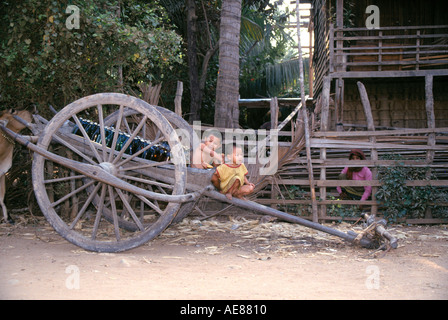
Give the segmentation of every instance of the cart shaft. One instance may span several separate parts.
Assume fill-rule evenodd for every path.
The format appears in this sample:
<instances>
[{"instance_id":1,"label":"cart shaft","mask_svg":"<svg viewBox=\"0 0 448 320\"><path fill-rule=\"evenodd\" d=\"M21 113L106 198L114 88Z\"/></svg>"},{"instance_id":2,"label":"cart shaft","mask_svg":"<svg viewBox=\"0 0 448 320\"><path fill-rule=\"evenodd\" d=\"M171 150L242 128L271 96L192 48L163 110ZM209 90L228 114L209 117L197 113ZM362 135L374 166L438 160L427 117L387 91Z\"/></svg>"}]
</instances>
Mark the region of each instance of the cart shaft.
<instances>
[{"instance_id":1,"label":"cart shaft","mask_svg":"<svg viewBox=\"0 0 448 320\"><path fill-rule=\"evenodd\" d=\"M270 215L278 218L285 221L298 224L330 234L342 238L351 243L353 243L357 236L357 234L350 234L334 229L325 226L296 216L291 215L275 209L247 200L243 200L234 198L230 201L227 199L225 195L213 190L208 190L203 193L207 196L223 202L228 202L233 204L239 207L255 211L259 213ZM360 240L360 245L367 248L373 248L374 246L370 240L364 238Z\"/></svg>"}]
</instances>

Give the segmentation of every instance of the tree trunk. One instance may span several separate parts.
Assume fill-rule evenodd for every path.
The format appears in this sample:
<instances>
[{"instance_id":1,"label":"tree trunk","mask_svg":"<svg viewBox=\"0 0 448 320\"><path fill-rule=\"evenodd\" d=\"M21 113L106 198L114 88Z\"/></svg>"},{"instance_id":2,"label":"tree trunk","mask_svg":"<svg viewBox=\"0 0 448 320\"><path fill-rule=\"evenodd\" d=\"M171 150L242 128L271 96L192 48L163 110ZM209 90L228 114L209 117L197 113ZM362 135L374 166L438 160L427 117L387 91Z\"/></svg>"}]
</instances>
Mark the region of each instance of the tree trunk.
<instances>
[{"instance_id":1,"label":"tree trunk","mask_svg":"<svg viewBox=\"0 0 448 320\"><path fill-rule=\"evenodd\" d=\"M187 50L189 69L190 93L191 98L190 109L189 122L192 123L196 120L200 120L200 112L202 97L202 92L200 88L199 82L198 67L196 38L197 32L197 20L195 4L195 0L186 0L187 6L187 40L188 50Z\"/></svg>"},{"instance_id":2,"label":"tree trunk","mask_svg":"<svg viewBox=\"0 0 448 320\"><path fill-rule=\"evenodd\" d=\"M219 48L219 71L217 83L215 109L214 126L219 127L234 128L239 126L239 108L238 104L239 94L239 48L240 36L241 14L241 0L223 0L221 18Z\"/></svg>"}]
</instances>

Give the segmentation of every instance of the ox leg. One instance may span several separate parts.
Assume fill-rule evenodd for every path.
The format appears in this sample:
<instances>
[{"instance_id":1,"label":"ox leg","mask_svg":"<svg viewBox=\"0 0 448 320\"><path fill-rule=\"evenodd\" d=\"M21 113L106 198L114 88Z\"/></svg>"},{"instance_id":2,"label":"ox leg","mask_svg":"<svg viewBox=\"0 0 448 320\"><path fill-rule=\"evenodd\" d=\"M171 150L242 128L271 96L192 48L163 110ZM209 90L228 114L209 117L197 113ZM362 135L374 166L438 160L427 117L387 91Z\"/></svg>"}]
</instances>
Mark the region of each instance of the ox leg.
<instances>
[{"instance_id":1,"label":"ox leg","mask_svg":"<svg viewBox=\"0 0 448 320\"><path fill-rule=\"evenodd\" d=\"M6 205L4 203L4 198L6 189L5 188L5 175L2 175L0 178L0 204L2 208L3 214L3 220L6 222L13 224L14 222L14 220L8 216Z\"/></svg>"}]
</instances>

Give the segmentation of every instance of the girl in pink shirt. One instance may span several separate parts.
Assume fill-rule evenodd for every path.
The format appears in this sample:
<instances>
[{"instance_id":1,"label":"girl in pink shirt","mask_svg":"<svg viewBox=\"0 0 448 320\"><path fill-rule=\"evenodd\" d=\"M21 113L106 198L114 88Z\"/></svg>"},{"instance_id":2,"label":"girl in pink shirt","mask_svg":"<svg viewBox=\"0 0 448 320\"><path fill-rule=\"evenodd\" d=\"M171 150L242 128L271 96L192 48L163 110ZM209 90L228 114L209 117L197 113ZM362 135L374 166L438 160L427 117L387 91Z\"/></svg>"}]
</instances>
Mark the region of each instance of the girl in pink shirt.
<instances>
[{"instance_id":1,"label":"girl in pink shirt","mask_svg":"<svg viewBox=\"0 0 448 320\"><path fill-rule=\"evenodd\" d=\"M345 187L337 187L337 191L342 199L366 200L370 197L372 190L372 186L356 187L352 187L349 186ZM342 171L339 177L342 180L372 180L372 173L370 169L366 167L345 167ZM361 150L357 149L353 149L350 153L349 160L365 160L365 155Z\"/></svg>"}]
</instances>

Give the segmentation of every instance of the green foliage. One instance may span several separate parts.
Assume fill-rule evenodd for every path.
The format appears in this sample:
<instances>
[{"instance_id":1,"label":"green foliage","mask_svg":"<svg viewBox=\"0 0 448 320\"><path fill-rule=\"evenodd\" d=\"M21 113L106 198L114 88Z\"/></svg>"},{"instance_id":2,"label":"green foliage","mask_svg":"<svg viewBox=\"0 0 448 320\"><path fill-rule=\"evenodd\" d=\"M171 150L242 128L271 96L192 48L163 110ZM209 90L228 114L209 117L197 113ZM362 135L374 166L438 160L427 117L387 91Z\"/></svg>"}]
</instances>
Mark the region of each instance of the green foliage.
<instances>
[{"instance_id":1,"label":"green foliage","mask_svg":"<svg viewBox=\"0 0 448 320\"><path fill-rule=\"evenodd\" d=\"M79 7L80 28L68 29L65 23L70 14L65 12L67 7L73 1L40 1L26 0L18 2L3 2L0 6L0 21L3 31L0 36L0 87L2 108L17 107L27 107L30 103L46 109L48 103L61 107L76 99L96 92L115 91L125 91L139 82L160 81L177 64L182 63L181 49L181 38L173 31L165 27L166 16L157 1L146 2L134 0L126 1L100 1L87 0L75 4Z\"/></svg>"},{"instance_id":2,"label":"green foliage","mask_svg":"<svg viewBox=\"0 0 448 320\"><path fill-rule=\"evenodd\" d=\"M446 210L441 210L430 203L436 203L448 195L440 189L430 186L416 187L406 186L406 181L419 180L434 180L437 178L432 175L428 176L428 168L412 167L402 166L401 165L386 167L384 166L378 167L378 176L383 185L378 188L376 195L377 200L384 203L385 208L384 215L389 221L396 222L401 218L424 218L427 208L435 209L441 215L446 214ZM384 160L394 160L401 161L405 158L400 155L383 156Z\"/></svg>"},{"instance_id":3,"label":"green foliage","mask_svg":"<svg viewBox=\"0 0 448 320\"><path fill-rule=\"evenodd\" d=\"M270 96L295 97L300 97L300 84L299 80L300 76L300 70L299 59L293 59L269 65L266 68L266 79L268 91ZM304 57L303 61L305 94L309 94L309 59Z\"/></svg>"},{"instance_id":4,"label":"green foliage","mask_svg":"<svg viewBox=\"0 0 448 320\"><path fill-rule=\"evenodd\" d=\"M307 192L298 186L294 185L290 185L288 186L280 186L280 191L284 197L288 200L307 200ZM278 204L276 209L283 211L295 214L299 216L307 216L311 214L311 208L309 205L297 204L285 204L287 205ZM283 199L283 197L277 196L277 199Z\"/></svg>"},{"instance_id":5,"label":"green foliage","mask_svg":"<svg viewBox=\"0 0 448 320\"><path fill-rule=\"evenodd\" d=\"M338 221L341 222L347 217L360 217L360 212L361 214L359 207L354 205L348 205L332 204L332 205L328 207L328 212L330 216L334 216L342 218ZM333 196L329 196L329 200L339 200L339 199Z\"/></svg>"},{"instance_id":6,"label":"green foliage","mask_svg":"<svg viewBox=\"0 0 448 320\"><path fill-rule=\"evenodd\" d=\"M289 47L293 44L293 40L284 27L290 13L286 12L282 12L276 8L271 8L268 15L263 11L258 10L261 4L254 5L244 8L242 13L243 19L241 40L240 45L240 93L242 98L251 98L259 96L275 96L280 95L286 91L292 86L297 85L297 79L295 83L284 81L290 73L284 68L275 68L283 59L289 60L287 56ZM261 39L256 36L262 30L263 36ZM250 25L247 21L251 21Z\"/></svg>"}]
</instances>

